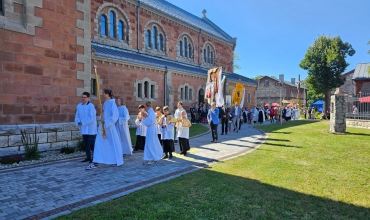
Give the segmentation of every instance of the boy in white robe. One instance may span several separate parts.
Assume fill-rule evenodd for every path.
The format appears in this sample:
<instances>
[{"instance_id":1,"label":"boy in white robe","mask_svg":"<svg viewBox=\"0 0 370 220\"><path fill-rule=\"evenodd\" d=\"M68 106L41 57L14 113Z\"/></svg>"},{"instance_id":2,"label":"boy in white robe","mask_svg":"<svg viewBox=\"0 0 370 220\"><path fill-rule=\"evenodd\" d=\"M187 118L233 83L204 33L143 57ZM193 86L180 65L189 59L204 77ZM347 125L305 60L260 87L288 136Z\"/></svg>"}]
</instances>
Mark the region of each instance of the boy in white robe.
<instances>
[{"instance_id":1,"label":"boy in white robe","mask_svg":"<svg viewBox=\"0 0 370 220\"><path fill-rule=\"evenodd\" d=\"M144 165L147 164L152 164L157 162L161 159L163 154L163 150L158 139L157 132L157 124L155 112L151 106L151 102L147 100L146 105L149 108L147 112L148 114L146 118L142 121L142 124L146 126L147 128L146 138L144 150Z\"/></svg>"},{"instance_id":2,"label":"boy in white robe","mask_svg":"<svg viewBox=\"0 0 370 220\"><path fill-rule=\"evenodd\" d=\"M94 150L95 136L97 132L96 110L95 109L94 105L90 101L90 93L86 92L83 92L82 97L82 102L78 104L76 110L75 121L76 125L80 128L80 131L83 137L83 141L86 153L86 158L82 161L80 162L92 162L92 153Z\"/></svg>"},{"instance_id":3,"label":"boy in white robe","mask_svg":"<svg viewBox=\"0 0 370 220\"><path fill-rule=\"evenodd\" d=\"M115 124L118 133L120 138L122 150L122 153L128 155L132 155L132 146L130 134L128 124L130 117L128 110L125 105L125 101L120 97L116 98L116 102L118 109L119 114L119 118Z\"/></svg>"},{"instance_id":4,"label":"boy in white robe","mask_svg":"<svg viewBox=\"0 0 370 220\"><path fill-rule=\"evenodd\" d=\"M172 158L173 157L172 152L176 151L175 150L174 143L174 126L177 120L172 116L170 115L170 111L168 106L163 106L164 115L160 121L160 125L162 129L162 134L163 150L165 154L165 155L162 159Z\"/></svg>"},{"instance_id":5,"label":"boy in white robe","mask_svg":"<svg viewBox=\"0 0 370 220\"><path fill-rule=\"evenodd\" d=\"M85 169L89 170L97 167L97 163L109 164L113 164L119 166L123 165L124 161L123 160L121 143L116 129L115 124L118 119L118 110L115 101L113 97L113 91L107 88L103 90L103 95L105 99L103 106L103 112L100 125L99 125L97 134L95 142L95 147L94 152L93 163L86 167Z\"/></svg>"},{"instance_id":6,"label":"boy in white robe","mask_svg":"<svg viewBox=\"0 0 370 220\"><path fill-rule=\"evenodd\" d=\"M187 155L187 151L191 150L190 149L189 138L189 129L192 125L189 119L187 119L187 116L186 111L182 111L181 114L181 119L177 122L176 126L178 129L178 135L180 147L181 155L182 153L185 157Z\"/></svg>"},{"instance_id":7,"label":"boy in white robe","mask_svg":"<svg viewBox=\"0 0 370 220\"><path fill-rule=\"evenodd\" d=\"M177 107L178 107L175 112L174 117L179 120L181 119L181 112L186 109L183 108L183 104L182 102L178 102ZM178 131L176 131L175 140L174 142L177 143L178 141Z\"/></svg>"},{"instance_id":8,"label":"boy in white robe","mask_svg":"<svg viewBox=\"0 0 370 220\"><path fill-rule=\"evenodd\" d=\"M139 112L136 120L135 121L136 127L137 125L136 134L136 142L134 151L144 150L145 145L146 135L147 130L146 126L142 124L142 120L145 118L142 115L144 111L143 112ZM143 105L141 105L143 108L144 109Z\"/></svg>"}]
</instances>

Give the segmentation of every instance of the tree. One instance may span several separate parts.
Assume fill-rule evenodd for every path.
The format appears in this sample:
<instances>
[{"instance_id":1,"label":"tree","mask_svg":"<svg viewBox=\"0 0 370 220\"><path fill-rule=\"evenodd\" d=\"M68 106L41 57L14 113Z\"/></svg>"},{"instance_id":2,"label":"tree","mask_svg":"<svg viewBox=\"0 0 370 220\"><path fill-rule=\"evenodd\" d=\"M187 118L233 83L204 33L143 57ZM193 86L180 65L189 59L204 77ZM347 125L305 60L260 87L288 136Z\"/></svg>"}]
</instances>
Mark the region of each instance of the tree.
<instances>
[{"instance_id":1,"label":"tree","mask_svg":"<svg viewBox=\"0 0 370 220\"><path fill-rule=\"evenodd\" d=\"M350 43L343 42L339 36L335 37L323 35L316 39L313 45L309 47L305 55L304 59L300 62L299 66L303 69L308 71L308 76L307 81L316 94L325 94L324 114L323 115L326 119L326 113L329 108L330 98L330 91L344 84L345 80L341 76L341 75L349 64L346 61L347 55L351 56L355 54L355 51Z\"/></svg>"},{"instance_id":2,"label":"tree","mask_svg":"<svg viewBox=\"0 0 370 220\"><path fill-rule=\"evenodd\" d=\"M258 75L254 77L251 79L258 81L262 78L266 76L264 75ZM269 76L272 78L277 80L277 77L273 76Z\"/></svg>"},{"instance_id":3,"label":"tree","mask_svg":"<svg viewBox=\"0 0 370 220\"><path fill-rule=\"evenodd\" d=\"M240 59L240 58L237 52L235 50L234 55L234 59L233 66L234 72L236 70L240 70L241 68L239 64L236 63L241 60Z\"/></svg>"}]
</instances>

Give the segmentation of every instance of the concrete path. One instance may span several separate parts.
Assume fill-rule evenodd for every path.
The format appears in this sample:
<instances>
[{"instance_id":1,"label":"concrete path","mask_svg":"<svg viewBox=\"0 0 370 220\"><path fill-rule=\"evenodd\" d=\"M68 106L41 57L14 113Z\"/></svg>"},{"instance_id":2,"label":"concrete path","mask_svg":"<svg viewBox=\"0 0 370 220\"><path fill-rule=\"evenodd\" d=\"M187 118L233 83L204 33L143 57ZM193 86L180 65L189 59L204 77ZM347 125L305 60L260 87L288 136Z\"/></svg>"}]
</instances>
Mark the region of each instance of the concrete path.
<instances>
[{"instance_id":1,"label":"concrete path","mask_svg":"<svg viewBox=\"0 0 370 220\"><path fill-rule=\"evenodd\" d=\"M82 158L16 169L0 171L0 219L49 219L83 207L89 206L116 198L159 182L164 181L209 165L220 160L224 160L250 152L260 145L265 138L265 134L244 123L239 133L232 132L227 135L219 135L219 143L211 143L211 133L190 139L191 151L186 157L175 153L171 160L162 160L152 165L142 165L143 159L143 153L136 153L130 156L125 156L123 166L118 167L114 166L100 165L98 169L88 170L83 169L89 163L80 163ZM179 145L176 143L176 152L179 152Z\"/></svg>"}]
</instances>

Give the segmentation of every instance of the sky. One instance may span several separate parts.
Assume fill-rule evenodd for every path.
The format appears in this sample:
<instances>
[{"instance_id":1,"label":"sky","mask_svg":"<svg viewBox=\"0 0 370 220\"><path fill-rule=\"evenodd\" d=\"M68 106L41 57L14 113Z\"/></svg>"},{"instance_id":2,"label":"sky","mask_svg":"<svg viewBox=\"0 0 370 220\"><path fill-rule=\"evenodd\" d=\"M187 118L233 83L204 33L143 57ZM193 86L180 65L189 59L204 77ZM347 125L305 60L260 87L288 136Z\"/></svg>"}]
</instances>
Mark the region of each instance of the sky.
<instances>
[{"instance_id":1,"label":"sky","mask_svg":"<svg viewBox=\"0 0 370 220\"><path fill-rule=\"evenodd\" d=\"M357 63L365 63L370 62L369 46L370 36L370 0L166 0L169 2L197 16L202 18L202 9L208 10L206 16L229 35L237 38L237 45L235 50L240 58L239 64L241 69L234 72L252 78L258 75L277 76L284 73L284 77L288 82L292 78L296 78L300 75L301 80L307 78L307 72L298 66L308 49L320 35L340 36L342 41L350 43L356 52L352 57L347 57L346 61L350 64L345 72L355 69Z\"/></svg>"}]
</instances>

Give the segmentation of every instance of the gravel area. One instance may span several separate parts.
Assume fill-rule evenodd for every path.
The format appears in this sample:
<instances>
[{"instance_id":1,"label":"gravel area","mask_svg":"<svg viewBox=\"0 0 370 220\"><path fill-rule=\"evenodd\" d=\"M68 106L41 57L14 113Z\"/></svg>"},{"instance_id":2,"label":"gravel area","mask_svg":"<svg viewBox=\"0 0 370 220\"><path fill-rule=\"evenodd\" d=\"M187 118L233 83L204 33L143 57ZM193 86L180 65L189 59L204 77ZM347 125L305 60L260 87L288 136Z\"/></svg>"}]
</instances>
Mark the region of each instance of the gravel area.
<instances>
[{"instance_id":1,"label":"gravel area","mask_svg":"<svg viewBox=\"0 0 370 220\"><path fill-rule=\"evenodd\" d=\"M0 164L0 170L5 169L13 168L16 167L20 167L37 164L48 162L61 160L79 157L85 156L85 152L77 151L73 153L69 154L60 153L59 149L58 151L49 151L41 152L40 155L42 157L38 160L28 160L20 161L19 164L15 163L11 164Z\"/></svg>"}]
</instances>

